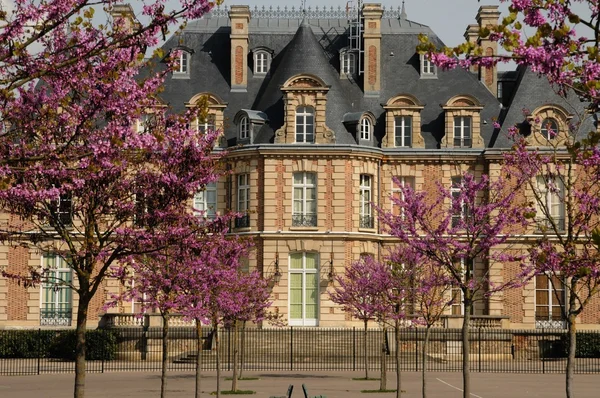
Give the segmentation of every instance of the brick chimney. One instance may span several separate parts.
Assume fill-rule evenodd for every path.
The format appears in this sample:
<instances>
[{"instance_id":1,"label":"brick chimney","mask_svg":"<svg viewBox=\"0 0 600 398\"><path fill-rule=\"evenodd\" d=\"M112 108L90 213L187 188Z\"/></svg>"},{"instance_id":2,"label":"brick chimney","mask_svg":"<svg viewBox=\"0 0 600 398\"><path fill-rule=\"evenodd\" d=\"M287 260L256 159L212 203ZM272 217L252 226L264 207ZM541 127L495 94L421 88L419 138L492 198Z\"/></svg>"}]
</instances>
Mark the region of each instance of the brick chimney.
<instances>
[{"instance_id":1,"label":"brick chimney","mask_svg":"<svg viewBox=\"0 0 600 398\"><path fill-rule=\"evenodd\" d=\"M479 25L477 24L469 24L464 34L464 37L467 42L472 43L476 45L478 40L479 32ZM472 72L478 72L479 68L476 66L472 66L468 69Z\"/></svg>"},{"instance_id":2,"label":"brick chimney","mask_svg":"<svg viewBox=\"0 0 600 398\"><path fill-rule=\"evenodd\" d=\"M229 16L231 23L231 32L230 36L231 46L231 61L230 63L231 77L230 83L232 92L247 92L248 72L247 58L249 42L248 33L248 26L250 18L250 11L249 6L232 5L229 12Z\"/></svg>"},{"instance_id":3,"label":"brick chimney","mask_svg":"<svg viewBox=\"0 0 600 398\"><path fill-rule=\"evenodd\" d=\"M498 10L498 5L480 6L476 19L480 29L487 27L498 26L498 20L501 14ZM497 66L481 68L479 70L480 79L496 97L497 95ZM497 43L486 38L484 39L479 39L478 44L481 48L484 56L498 55Z\"/></svg>"},{"instance_id":4,"label":"brick chimney","mask_svg":"<svg viewBox=\"0 0 600 398\"><path fill-rule=\"evenodd\" d=\"M381 4L369 3L365 3L362 9L362 13L364 20L364 31L363 35L364 43L364 71L363 88L365 97L378 97L380 92L381 84L381 21L383 13Z\"/></svg>"},{"instance_id":5,"label":"brick chimney","mask_svg":"<svg viewBox=\"0 0 600 398\"><path fill-rule=\"evenodd\" d=\"M110 15L112 16L115 25L123 23L122 28L126 31L124 32L130 33L139 28L140 24L137 20L130 4L117 4L112 7L110 11Z\"/></svg>"}]
</instances>

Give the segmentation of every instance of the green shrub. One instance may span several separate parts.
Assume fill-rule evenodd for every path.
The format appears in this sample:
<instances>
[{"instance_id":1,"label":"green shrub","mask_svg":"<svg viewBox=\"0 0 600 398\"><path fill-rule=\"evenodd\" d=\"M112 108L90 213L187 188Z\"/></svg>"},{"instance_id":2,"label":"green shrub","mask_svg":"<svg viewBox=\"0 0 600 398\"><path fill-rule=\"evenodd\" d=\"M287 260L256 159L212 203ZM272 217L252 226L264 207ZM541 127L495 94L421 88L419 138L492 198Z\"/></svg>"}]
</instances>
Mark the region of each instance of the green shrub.
<instances>
[{"instance_id":1,"label":"green shrub","mask_svg":"<svg viewBox=\"0 0 600 398\"><path fill-rule=\"evenodd\" d=\"M49 345L54 335L52 331L28 330L4 330L0 332L0 358L37 358L38 356L45 357L47 353L46 349Z\"/></svg>"},{"instance_id":2,"label":"green shrub","mask_svg":"<svg viewBox=\"0 0 600 398\"><path fill-rule=\"evenodd\" d=\"M578 332L576 340L576 352L575 356L578 358L600 358L600 333L592 333ZM568 353L569 341L569 336L564 334L561 338L565 357Z\"/></svg>"}]
</instances>

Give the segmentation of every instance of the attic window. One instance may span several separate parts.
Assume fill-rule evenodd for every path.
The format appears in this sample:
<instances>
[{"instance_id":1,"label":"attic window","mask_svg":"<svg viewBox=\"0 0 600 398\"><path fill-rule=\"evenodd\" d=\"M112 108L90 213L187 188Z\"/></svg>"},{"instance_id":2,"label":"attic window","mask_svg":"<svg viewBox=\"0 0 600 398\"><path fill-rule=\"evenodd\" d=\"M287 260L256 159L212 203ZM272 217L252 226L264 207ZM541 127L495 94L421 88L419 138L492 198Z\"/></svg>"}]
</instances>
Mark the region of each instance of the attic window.
<instances>
[{"instance_id":1,"label":"attic window","mask_svg":"<svg viewBox=\"0 0 600 398\"><path fill-rule=\"evenodd\" d=\"M360 139L363 140L367 141L371 139L372 125L372 124L371 120L367 117L363 117L360 122Z\"/></svg>"},{"instance_id":2,"label":"attic window","mask_svg":"<svg viewBox=\"0 0 600 398\"><path fill-rule=\"evenodd\" d=\"M437 76L437 67L429 60L425 54L421 54L420 57L420 72L421 78L436 78Z\"/></svg>"},{"instance_id":3,"label":"attic window","mask_svg":"<svg viewBox=\"0 0 600 398\"><path fill-rule=\"evenodd\" d=\"M264 76L268 73L270 66L272 57L270 52L264 49L254 51L254 76Z\"/></svg>"},{"instance_id":4,"label":"attic window","mask_svg":"<svg viewBox=\"0 0 600 398\"><path fill-rule=\"evenodd\" d=\"M355 53L346 52L342 54L342 63L341 61L342 69L342 73L346 75L353 75L355 72Z\"/></svg>"},{"instance_id":5,"label":"attic window","mask_svg":"<svg viewBox=\"0 0 600 398\"><path fill-rule=\"evenodd\" d=\"M548 140L552 140L555 136L556 137L559 132L558 123L553 119L551 118L547 118L543 120L541 127L541 132L542 136Z\"/></svg>"},{"instance_id":6,"label":"attic window","mask_svg":"<svg viewBox=\"0 0 600 398\"><path fill-rule=\"evenodd\" d=\"M190 74L189 75L190 67L190 53L184 50L178 49L179 53L175 60L173 71L173 78L189 78Z\"/></svg>"},{"instance_id":7,"label":"attic window","mask_svg":"<svg viewBox=\"0 0 600 398\"><path fill-rule=\"evenodd\" d=\"M238 125L239 133L239 138L240 140L249 139L250 125L248 117L245 116L240 119L239 127Z\"/></svg>"}]
</instances>

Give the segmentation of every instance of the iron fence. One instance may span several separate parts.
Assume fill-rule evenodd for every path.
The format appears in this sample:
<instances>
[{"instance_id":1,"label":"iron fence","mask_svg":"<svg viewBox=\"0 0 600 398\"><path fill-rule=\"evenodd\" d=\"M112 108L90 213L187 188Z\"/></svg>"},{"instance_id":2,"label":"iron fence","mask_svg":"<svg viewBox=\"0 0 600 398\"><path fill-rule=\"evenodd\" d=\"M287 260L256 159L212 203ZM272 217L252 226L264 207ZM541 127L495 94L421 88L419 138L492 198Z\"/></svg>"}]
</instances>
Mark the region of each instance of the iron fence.
<instances>
[{"instance_id":1,"label":"iron fence","mask_svg":"<svg viewBox=\"0 0 600 398\"><path fill-rule=\"evenodd\" d=\"M219 349L222 369L231 371L236 351L245 371L285 371L308 370L331 371L361 371L367 366L371 372L379 371L383 354L388 371L395 370L395 354L398 349L401 371L420 371L422 367L422 351L426 331L421 328L408 328L399 330L398 347L393 330L370 329L365 333L360 329L335 329L290 327L269 329L245 329L243 350L240 350L242 333L229 329L218 329ZM568 336L564 330L497 330L480 328L470 331L470 368L475 372L551 373L560 373L565 371ZM0 330L0 375L23 375L74 371L72 330L41 330ZM161 366L161 330L157 328L142 328L132 327L92 331L88 338L88 352L87 371L94 372L135 371L159 371ZM462 340L459 329L432 329L426 353L426 366L428 371L461 371ZM190 371L195 370L197 345L194 328L171 328L169 340L169 370ZM600 373L600 332L579 332L576 365L576 373ZM216 334L206 328L203 333L202 366L204 370L214 370L216 366Z\"/></svg>"}]
</instances>

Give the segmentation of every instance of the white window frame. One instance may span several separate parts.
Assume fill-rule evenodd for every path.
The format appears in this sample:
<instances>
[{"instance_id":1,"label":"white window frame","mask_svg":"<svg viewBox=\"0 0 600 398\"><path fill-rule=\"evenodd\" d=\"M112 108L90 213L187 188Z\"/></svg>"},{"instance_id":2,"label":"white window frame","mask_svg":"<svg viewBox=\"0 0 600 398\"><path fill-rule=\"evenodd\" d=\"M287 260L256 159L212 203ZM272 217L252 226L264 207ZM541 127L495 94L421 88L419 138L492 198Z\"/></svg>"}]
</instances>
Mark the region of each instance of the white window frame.
<instances>
[{"instance_id":1,"label":"white window frame","mask_svg":"<svg viewBox=\"0 0 600 398\"><path fill-rule=\"evenodd\" d=\"M368 174L361 174L359 178L359 187L360 203L359 216L360 228L366 228L370 229L374 227L374 222L372 216L372 190L373 176Z\"/></svg>"},{"instance_id":2,"label":"white window frame","mask_svg":"<svg viewBox=\"0 0 600 398\"><path fill-rule=\"evenodd\" d=\"M136 132L139 134L146 132L147 134L146 128L150 125L149 122L151 122L154 118L155 117L153 113L145 113L140 116L140 117L136 122Z\"/></svg>"},{"instance_id":3,"label":"white window frame","mask_svg":"<svg viewBox=\"0 0 600 398\"><path fill-rule=\"evenodd\" d=\"M564 317L566 302L566 291L563 281L558 281L561 285L559 291L557 292L553 286L552 277L560 278L562 276L550 273L542 275L536 275L534 280L535 286L535 294L534 296L535 300L534 309L535 328L559 328L561 329L566 327L566 321ZM538 292L542 292L547 293L548 303L543 305L539 305L539 307L546 307L548 311L548 319L538 319ZM547 278L547 283L548 287L544 289L538 288L538 277L542 277L542 276ZM553 319L552 308L557 307L561 308L561 319ZM562 306L560 302L560 298L556 294L562 292ZM557 306L555 302L559 302Z\"/></svg>"},{"instance_id":4,"label":"white window frame","mask_svg":"<svg viewBox=\"0 0 600 398\"><path fill-rule=\"evenodd\" d=\"M464 295L462 289L458 286L453 285L451 289L451 293L453 302L450 304L451 315L458 315L465 316L464 299ZM463 283L467 284L466 277L465 258L460 260L461 268L461 278ZM471 272L470 272L472 280L475 276L475 262L473 259L469 259L470 264L469 265ZM471 315L474 315L475 309L472 301L471 306ZM458 302L454 301L458 298Z\"/></svg>"},{"instance_id":5,"label":"white window frame","mask_svg":"<svg viewBox=\"0 0 600 398\"><path fill-rule=\"evenodd\" d=\"M63 257L52 253L47 253L42 255L41 260L41 264L44 276L40 288L40 326L71 326L73 308L71 282L72 284L72 270ZM50 265L51 261L54 264Z\"/></svg>"},{"instance_id":6,"label":"white window frame","mask_svg":"<svg viewBox=\"0 0 600 398\"><path fill-rule=\"evenodd\" d=\"M217 214L217 204L218 200L217 195L217 182L211 182L205 185L204 190L199 191L195 193L193 200L194 216L201 217L209 219L214 219Z\"/></svg>"},{"instance_id":7,"label":"white window frame","mask_svg":"<svg viewBox=\"0 0 600 398\"><path fill-rule=\"evenodd\" d=\"M250 135L250 119L246 116L242 116L239 123L238 130L239 134L238 136L240 140L244 140L249 139Z\"/></svg>"},{"instance_id":8,"label":"white window frame","mask_svg":"<svg viewBox=\"0 0 600 398\"><path fill-rule=\"evenodd\" d=\"M203 134L209 131L214 131L216 128L216 115L213 113L208 113L205 118L204 122L199 122L201 121L197 118L195 122L196 126L196 131L199 133Z\"/></svg>"},{"instance_id":9,"label":"white window frame","mask_svg":"<svg viewBox=\"0 0 600 398\"><path fill-rule=\"evenodd\" d=\"M412 133L413 135L412 126L413 121L412 116L404 115L399 115L394 117L394 143L395 147L412 147Z\"/></svg>"},{"instance_id":10,"label":"white window frame","mask_svg":"<svg viewBox=\"0 0 600 398\"><path fill-rule=\"evenodd\" d=\"M299 227L316 227L317 225L318 204L317 197L317 174L313 172L294 172L292 178L292 226ZM315 209L314 213L309 213L308 210L311 206ZM300 174L302 182L297 183L296 180ZM301 217L300 222L295 221L293 217ZM296 211L297 207L299 207L300 211ZM310 218L314 216L314 220Z\"/></svg>"},{"instance_id":11,"label":"white window frame","mask_svg":"<svg viewBox=\"0 0 600 398\"><path fill-rule=\"evenodd\" d=\"M189 75L189 67L190 55L187 51L183 50L178 50L180 51L180 53L176 62L176 66L173 71L173 74L179 76L185 75Z\"/></svg>"},{"instance_id":12,"label":"white window frame","mask_svg":"<svg viewBox=\"0 0 600 398\"><path fill-rule=\"evenodd\" d=\"M248 213L250 206L250 174L246 173L242 174L238 174L237 181L238 181L237 188L237 211L241 213Z\"/></svg>"},{"instance_id":13,"label":"white window frame","mask_svg":"<svg viewBox=\"0 0 600 398\"><path fill-rule=\"evenodd\" d=\"M473 139L473 116L455 116L453 119L453 141L454 147L459 148L471 148Z\"/></svg>"},{"instance_id":14,"label":"white window frame","mask_svg":"<svg viewBox=\"0 0 600 398\"><path fill-rule=\"evenodd\" d=\"M421 54L420 57L420 76L423 78L432 78L437 77L437 67L429 60L427 58L425 54Z\"/></svg>"},{"instance_id":15,"label":"white window frame","mask_svg":"<svg viewBox=\"0 0 600 398\"><path fill-rule=\"evenodd\" d=\"M393 197L397 197L403 199L404 199L404 194L402 190L402 187L410 186L415 191L415 176L397 176L396 178L400 185L399 187L392 179L391 185L392 184L391 192ZM404 209L400 207L398 214L404 219L405 214L404 213ZM391 207L392 213L394 213L394 208L398 206L391 200L392 209Z\"/></svg>"},{"instance_id":16,"label":"white window frame","mask_svg":"<svg viewBox=\"0 0 600 398\"><path fill-rule=\"evenodd\" d=\"M356 72L356 57L354 53L346 51L341 54L341 69L342 75L353 76Z\"/></svg>"},{"instance_id":17,"label":"white window frame","mask_svg":"<svg viewBox=\"0 0 600 398\"><path fill-rule=\"evenodd\" d=\"M318 326L320 309L319 265L319 254L315 252L295 252L289 254L288 280L290 281L288 288L289 293L288 308L288 324L291 326ZM302 293L302 301L300 304L302 307L302 314L301 318L292 318L292 288L291 284L293 275L300 275L302 283L301 289ZM316 307L316 318L307 318L307 288L307 275L312 275L315 281L313 288L316 290L316 301L314 304ZM292 256L302 255L302 268L292 268ZM316 269L306 269L306 261L307 255L315 256L314 260L316 265Z\"/></svg>"},{"instance_id":18,"label":"white window frame","mask_svg":"<svg viewBox=\"0 0 600 398\"><path fill-rule=\"evenodd\" d=\"M538 225L550 229L552 225L548 217L553 219L559 231L563 231L566 229L565 208L565 189L563 181L560 177L556 177L537 175L536 180L538 193L543 205L536 203L537 217ZM544 209L550 214L545 214ZM556 187L550 190L550 186Z\"/></svg>"},{"instance_id":19,"label":"white window frame","mask_svg":"<svg viewBox=\"0 0 600 398\"><path fill-rule=\"evenodd\" d=\"M295 114L295 137L296 143L315 143L315 112L313 107L307 106L297 106Z\"/></svg>"},{"instance_id":20,"label":"white window frame","mask_svg":"<svg viewBox=\"0 0 600 398\"><path fill-rule=\"evenodd\" d=\"M369 141L371 140L372 131L373 125L371 121L368 117L364 117L360 120L360 124L359 131L360 129L360 134L359 136L360 140Z\"/></svg>"},{"instance_id":21,"label":"white window frame","mask_svg":"<svg viewBox=\"0 0 600 398\"><path fill-rule=\"evenodd\" d=\"M253 57L254 55L254 76L266 76L270 68L271 60L271 54L267 51L263 50L259 50L254 52Z\"/></svg>"},{"instance_id":22,"label":"white window frame","mask_svg":"<svg viewBox=\"0 0 600 398\"><path fill-rule=\"evenodd\" d=\"M463 182L462 176L456 176L451 178L451 185L450 189L451 195L451 202L452 200L451 206L453 206L454 198L460 196L463 188L462 186ZM461 200L460 209L460 213L452 213L452 227L454 227L458 224L460 220L464 220L468 215L468 210L467 205L468 204Z\"/></svg>"},{"instance_id":23,"label":"white window frame","mask_svg":"<svg viewBox=\"0 0 600 398\"><path fill-rule=\"evenodd\" d=\"M559 132L559 126L557 120L553 118L545 118L542 122L540 129L540 132L545 139L549 141L553 140L558 134ZM550 131L552 131L554 136L550 136Z\"/></svg>"}]
</instances>

